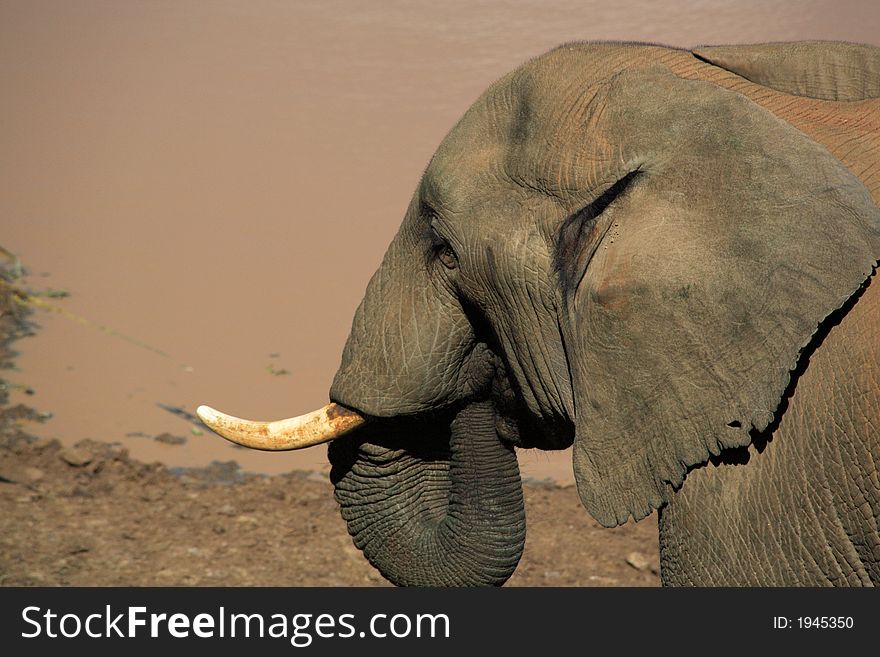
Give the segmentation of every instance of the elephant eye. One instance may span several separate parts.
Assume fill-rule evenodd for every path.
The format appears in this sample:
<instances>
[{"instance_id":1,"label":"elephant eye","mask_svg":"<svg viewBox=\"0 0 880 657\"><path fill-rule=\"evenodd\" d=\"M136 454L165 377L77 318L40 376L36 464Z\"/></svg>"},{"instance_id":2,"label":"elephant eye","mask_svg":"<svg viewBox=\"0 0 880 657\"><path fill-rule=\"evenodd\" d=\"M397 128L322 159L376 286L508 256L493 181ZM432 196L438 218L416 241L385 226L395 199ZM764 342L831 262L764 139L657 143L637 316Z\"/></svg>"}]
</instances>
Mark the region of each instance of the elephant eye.
<instances>
[{"instance_id":1,"label":"elephant eye","mask_svg":"<svg viewBox=\"0 0 880 657\"><path fill-rule=\"evenodd\" d=\"M443 265L450 270L456 268L458 263L456 254L446 239L440 236L432 224L431 229L431 242L432 250Z\"/></svg>"}]
</instances>

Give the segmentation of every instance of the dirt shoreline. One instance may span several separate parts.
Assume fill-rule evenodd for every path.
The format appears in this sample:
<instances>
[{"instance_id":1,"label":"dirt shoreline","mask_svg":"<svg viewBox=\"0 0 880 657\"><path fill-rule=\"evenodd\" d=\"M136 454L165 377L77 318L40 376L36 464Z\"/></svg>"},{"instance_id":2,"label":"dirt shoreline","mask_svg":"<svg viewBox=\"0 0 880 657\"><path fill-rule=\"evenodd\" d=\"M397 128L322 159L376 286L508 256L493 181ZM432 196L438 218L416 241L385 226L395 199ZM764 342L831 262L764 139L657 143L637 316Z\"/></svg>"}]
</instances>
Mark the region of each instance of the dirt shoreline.
<instances>
[{"instance_id":1,"label":"dirt shoreline","mask_svg":"<svg viewBox=\"0 0 880 657\"><path fill-rule=\"evenodd\" d=\"M37 439L27 433L28 424L43 416L25 405L10 406L7 385L0 380L0 561L0 586L378 586L389 585L353 546L337 508L330 483L319 473L297 472L268 476L244 473L234 461L193 469L170 468L160 463L143 463L131 458L122 445L86 440L67 448L55 440ZM509 584L515 586L658 586L657 528L654 517L611 530L601 528L581 506L574 488L529 482L524 486L528 529L525 553ZM0 288L0 363L5 370L14 365L13 341L32 332L25 306L16 300L15 281L6 277Z\"/></svg>"}]
</instances>

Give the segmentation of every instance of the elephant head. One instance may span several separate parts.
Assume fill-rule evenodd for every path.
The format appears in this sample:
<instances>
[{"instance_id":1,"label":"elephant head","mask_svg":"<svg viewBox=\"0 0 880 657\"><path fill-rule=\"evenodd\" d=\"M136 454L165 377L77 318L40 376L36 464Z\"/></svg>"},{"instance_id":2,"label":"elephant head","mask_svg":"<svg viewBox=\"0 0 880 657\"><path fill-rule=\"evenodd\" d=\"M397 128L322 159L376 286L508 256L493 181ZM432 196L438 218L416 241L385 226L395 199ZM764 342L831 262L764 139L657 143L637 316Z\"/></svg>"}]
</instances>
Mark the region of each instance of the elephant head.
<instances>
[{"instance_id":1,"label":"elephant head","mask_svg":"<svg viewBox=\"0 0 880 657\"><path fill-rule=\"evenodd\" d=\"M880 212L862 182L823 146L744 93L683 73L678 59L686 57L690 71L714 66L683 51L618 44L580 44L558 48L500 79L481 96L441 143L420 181L400 227L358 309L330 394L332 404L316 416L297 421L313 428L305 444L336 437L328 449L337 499L355 544L387 578L402 585L500 585L512 574L522 552L526 527L515 447L558 449L574 445L574 471L582 504L604 526L640 519L663 505L683 482L688 469L727 449L744 446L773 422L805 350L824 321L866 283L880 255ZM287 426L229 423L226 435L266 449L264 437L287 432ZM203 409L205 421L219 427L225 417ZM303 444L283 438L280 449Z\"/></svg>"}]
</instances>

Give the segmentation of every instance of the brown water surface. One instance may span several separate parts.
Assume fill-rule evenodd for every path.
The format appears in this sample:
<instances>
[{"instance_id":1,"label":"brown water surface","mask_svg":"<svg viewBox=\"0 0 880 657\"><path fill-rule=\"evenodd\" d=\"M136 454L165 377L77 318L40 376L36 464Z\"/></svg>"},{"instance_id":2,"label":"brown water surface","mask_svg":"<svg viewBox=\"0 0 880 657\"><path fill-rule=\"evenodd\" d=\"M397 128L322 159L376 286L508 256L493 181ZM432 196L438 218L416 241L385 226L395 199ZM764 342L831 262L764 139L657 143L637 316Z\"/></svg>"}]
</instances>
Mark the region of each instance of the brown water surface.
<instances>
[{"instance_id":1,"label":"brown water surface","mask_svg":"<svg viewBox=\"0 0 880 657\"><path fill-rule=\"evenodd\" d=\"M624 39L683 46L822 38L880 44L880 4L872 1L613 2L559 1L404 2L308 1L201 2L36 1L0 2L0 245L20 255L33 274L30 286L69 289L72 297L50 302L89 323L76 322L68 315L38 312L39 336L19 344L22 354L12 381L33 388L36 395L19 399L54 414L54 419L33 431L71 443L86 437L124 442L137 458L189 465L236 458L247 469L268 472L326 467L326 449L279 455L236 450L216 437L191 435L188 423L156 406L158 401L192 410L203 401L245 417L276 418L323 406L357 302L396 229L428 157L460 115L489 83L527 59L567 40ZM569 454L522 453L524 475L571 482ZM189 437L186 445L171 447L130 433L169 433Z\"/></svg>"}]
</instances>

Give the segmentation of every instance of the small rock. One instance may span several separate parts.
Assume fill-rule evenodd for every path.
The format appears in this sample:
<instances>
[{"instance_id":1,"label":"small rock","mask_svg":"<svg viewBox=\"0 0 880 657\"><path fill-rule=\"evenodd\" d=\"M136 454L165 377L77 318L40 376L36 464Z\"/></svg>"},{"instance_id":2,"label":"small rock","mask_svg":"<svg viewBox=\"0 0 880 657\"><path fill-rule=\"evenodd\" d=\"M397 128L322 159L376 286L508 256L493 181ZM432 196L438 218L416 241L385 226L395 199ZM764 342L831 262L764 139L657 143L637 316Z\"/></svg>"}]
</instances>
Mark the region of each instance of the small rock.
<instances>
[{"instance_id":1,"label":"small rock","mask_svg":"<svg viewBox=\"0 0 880 657\"><path fill-rule=\"evenodd\" d=\"M81 467L89 464L92 460L91 456L75 448L65 448L59 453L59 457L65 462L74 467Z\"/></svg>"},{"instance_id":2,"label":"small rock","mask_svg":"<svg viewBox=\"0 0 880 657\"><path fill-rule=\"evenodd\" d=\"M59 445L58 441L53 438L40 437L30 445L37 451L42 451L56 447Z\"/></svg>"},{"instance_id":3,"label":"small rock","mask_svg":"<svg viewBox=\"0 0 880 657\"><path fill-rule=\"evenodd\" d=\"M32 483L35 483L41 480L45 477L45 472L35 467L25 467L22 473L27 480Z\"/></svg>"},{"instance_id":4,"label":"small rock","mask_svg":"<svg viewBox=\"0 0 880 657\"><path fill-rule=\"evenodd\" d=\"M274 487L267 490L267 495L272 498L281 501L286 501L286 492L282 489L278 487Z\"/></svg>"},{"instance_id":5,"label":"small rock","mask_svg":"<svg viewBox=\"0 0 880 657\"><path fill-rule=\"evenodd\" d=\"M157 442L173 445L180 445L186 443L186 438L181 436L176 436L166 432L155 436L154 439Z\"/></svg>"},{"instance_id":6,"label":"small rock","mask_svg":"<svg viewBox=\"0 0 880 657\"><path fill-rule=\"evenodd\" d=\"M161 499L165 496L166 492L165 490L156 486L155 486L144 489L141 494L141 499L148 502L155 502Z\"/></svg>"},{"instance_id":7,"label":"small rock","mask_svg":"<svg viewBox=\"0 0 880 657\"><path fill-rule=\"evenodd\" d=\"M646 556L639 552L635 551L628 554L625 560L627 564L639 571L643 571L649 568L650 562Z\"/></svg>"}]
</instances>

